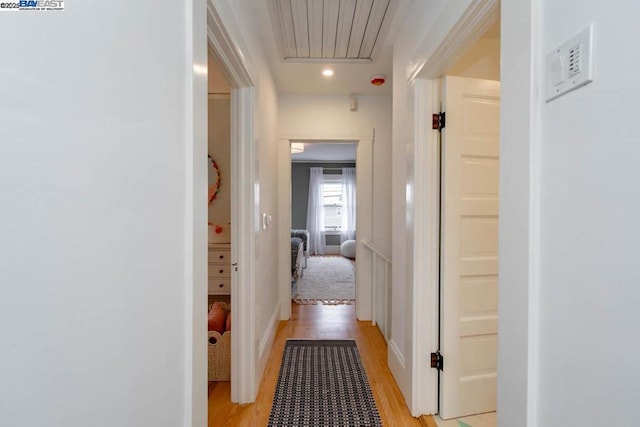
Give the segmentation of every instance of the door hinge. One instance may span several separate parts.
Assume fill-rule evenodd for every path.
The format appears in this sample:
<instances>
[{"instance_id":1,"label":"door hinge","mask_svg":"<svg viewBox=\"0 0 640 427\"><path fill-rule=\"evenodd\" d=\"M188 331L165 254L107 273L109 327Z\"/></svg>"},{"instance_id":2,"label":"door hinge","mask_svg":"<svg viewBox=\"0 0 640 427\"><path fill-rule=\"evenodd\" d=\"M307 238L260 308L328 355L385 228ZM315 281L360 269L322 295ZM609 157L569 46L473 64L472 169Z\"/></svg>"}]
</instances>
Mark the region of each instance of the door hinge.
<instances>
[{"instance_id":1,"label":"door hinge","mask_svg":"<svg viewBox=\"0 0 640 427\"><path fill-rule=\"evenodd\" d=\"M443 370L443 361L444 361L443 357L439 351L435 353L431 353L430 358L430 367L433 368L440 370Z\"/></svg>"},{"instance_id":2,"label":"door hinge","mask_svg":"<svg viewBox=\"0 0 640 427\"><path fill-rule=\"evenodd\" d=\"M442 113L433 114L432 117L432 129L441 131L445 127L446 123L446 116L445 112L440 112Z\"/></svg>"}]
</instances>

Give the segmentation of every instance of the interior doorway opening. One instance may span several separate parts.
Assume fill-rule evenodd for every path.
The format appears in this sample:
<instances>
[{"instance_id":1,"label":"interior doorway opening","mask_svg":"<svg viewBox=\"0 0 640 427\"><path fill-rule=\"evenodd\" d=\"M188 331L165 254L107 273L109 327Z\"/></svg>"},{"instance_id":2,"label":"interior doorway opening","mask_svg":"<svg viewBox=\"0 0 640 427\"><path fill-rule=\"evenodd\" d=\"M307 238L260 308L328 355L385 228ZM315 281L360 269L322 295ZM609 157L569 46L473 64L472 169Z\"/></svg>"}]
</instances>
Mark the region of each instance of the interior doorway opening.
<instances>
[{"instance_id":1,"label":"interior doorway opening","mask_svg":"<svg viewBox=\"0 0 640 427\"><path fill-rule=\"evenodd\" d=\"M356 203L357 207L356 214L357 232L355 236L356 255L355 264L355 283L356 317L360 320L372 320L373 306L373 289L371 281L371 259L360 254L365 254L364 243L371 240L372 232L372 205L373 193L372 182L373 150L373 132L365 134L322 138L297 137L281 138L279 146L279 192L280 196L279 210L280 214L279 225L279 254L291 254L291 237L292 221L291 216L292 162L291 143L315 144L319 143L328 144L354 144L356 148L356 178L357 186ZM279 270L281 313L281 320L289 319L291 315L291 256L281 256Z\"/></svg>"},{"instance_id":2,"label":"interior doorway opening","mask_svg":"<svg viewBox=\"0 0 640 427\"><path fill-rule=\"evenodd\" d=\"M449 359L457 361L449 366L447 372L439 371L439 415L445 419L465 417L467 423L495 426L497 403L498 242L499 169L500 53L500 25L498 20L485 32L440 79L440 103L444 113L448 113L449 124L440 130L440 174L441 178L440 215L439 345L441 354L449 353Z\"/></svg>"},{"instance_id":3,"label":"interior doorway opening","mask_svg":"<svg viewBox=\"0 0 640 427\"><path fill-rule=\"evenodd\" d=\"M318 141L310 143L291 143L291 272L291 300L298 304L355 304L356 258L357 201L356 162L356 144L348 142L323 143Z\"/></svg>"},{"instance_id":4,"label":"interior doorway opening","mask_svg":"<svg viewBox=\"0 0 640 427\"><path fill-rule=\"evenodd\" d=\"M229 34L221 16L229 12L215 3L207 1L207 45L230 87L230 216L233 220L230 225L230 232L233 243L230 248L231 283L230 300L234 332L230 338L231 344L230 357L233 361L230 366L230 393L232 402L247 403L254 401L257 390L256 368L258 353L255 340L255 256L254 218L258 215L255 205L255 195L253 190L255 173L254 117L255 105L255 87L253 72L240 49L241 43ZM208 343L207 336L202 336L203 342ZM208 353L208 344L202 349ZM196 372L206 377L206 372Z\"/></svg>"},{"instance_id":5,"label":"interior doorway opening","mask_svg":"<svg viewBox=\"0 0 640 427\"><path fill-rule=\"evenodd\" d=\"M441 41L435 44L429 54L419 54L424 64L410 74L408 82L414 101L415 136L411 149L413 160L413 169L408 179L416 183L414 204L408 214L414 223L413 235L422 237L411 242L413 267L410 272L413 292L413 330L426 332L416 335L411 357L414 361L437 360L438 352L444 349L439 346L439 296L441 239L440 234L440 138L435 115L441 112L441 95L440 78L445 75L495 23L500 30L500 4L495 0L470 5L464 12L464 16L451 27ZM438 364L414 363L412 373L412 413L434 415L439 414L438 401L440 396ZM455 357L447 359L447 355L442 351L445 368L450 366ZM494 50L497 58L495 69L499 71L500 48ZM445 114L445 127L449 125L450 117ZM489 63L475 61L486 67ZM477 67L465 66L464 69L470 70Z\"/></svg>"},{"instance_id":6,"label":"interior doorway opening","mask_svg":"<svg viewBox=\"0 0 640 427\"><path fill-rule=\"evenodd\" d=\"M459 57L458 61L444 70L440 78L432 82L434 112L444 115L436 140L439 144L437 156L431 161L438 174L437 202L431 212L438 224L438 275L434 295L438 301L429 319L438 325L432 345L443 369L436 369L436 377L431 373L432 385L436 399L436 421L440 426L447 425L445 420L456 419L469 425L495 426L497 422L496 410L497 406L498 242L499 121L500 109L500 26L498 18L476 41L466 44L466 49Z\"/></svg>"}]
</instances>

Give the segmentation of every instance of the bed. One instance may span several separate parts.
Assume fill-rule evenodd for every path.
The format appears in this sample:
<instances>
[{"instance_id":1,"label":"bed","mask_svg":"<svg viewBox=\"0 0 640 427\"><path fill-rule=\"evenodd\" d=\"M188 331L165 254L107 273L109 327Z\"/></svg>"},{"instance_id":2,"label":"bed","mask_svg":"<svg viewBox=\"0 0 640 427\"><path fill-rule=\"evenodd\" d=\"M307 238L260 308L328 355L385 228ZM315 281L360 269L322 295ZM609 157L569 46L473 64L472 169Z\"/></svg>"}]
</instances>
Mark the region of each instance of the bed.
<instances>
[{"instance_id":1,"label":"bed","mask_svg":"<svg viewBox=\"0 0 640 427\"><path fill-rule=\"evenodd\" d=\"M307 266L307 260L309 256L309 246L310 234L307 230L301 229L291 229L291 259L292 281L294 281L303 276L304 270Z\"/></svg>"},{"instance_id":2,"label":"bed","mask_svg":"<svg viewBox=\"0 0 640 427\"><path fill-rule=\"evenodd\" d=\"M303 276L304 262L304 245L302 239L297 237L291 237L291 268L292 282Z\"/></svg>"}]
</instances>

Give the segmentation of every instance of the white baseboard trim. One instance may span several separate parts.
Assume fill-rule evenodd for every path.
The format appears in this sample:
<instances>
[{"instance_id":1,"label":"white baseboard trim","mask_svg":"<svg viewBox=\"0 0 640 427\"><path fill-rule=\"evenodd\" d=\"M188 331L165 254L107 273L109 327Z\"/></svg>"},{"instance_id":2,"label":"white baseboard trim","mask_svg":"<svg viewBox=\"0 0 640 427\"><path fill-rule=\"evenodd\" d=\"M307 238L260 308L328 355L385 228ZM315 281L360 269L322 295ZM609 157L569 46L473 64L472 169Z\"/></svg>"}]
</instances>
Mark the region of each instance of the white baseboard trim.
<instances>
[{"instance_id":1,"label":"white baseboard trim","mask_svg":"<svg viewBox=\"0 0 640 427\"><path fill-rule=\"evenodd\" d=\"M278 302L269 320L268 325L260 341L258 351L258 368L256 378L257 384L259 385L262 379L262 375L266 366L268 359L269 358L279 322L280 316L280 302Z\"/></svg>"},{"instance_id":2,"label":"white baseboard trim","mask_svg":"<svg viewBox=\"0 0 640 427\"><path fill-rule=\"evenodd\" d=\"M411 378L407 378L407 370L405 358L394 339L390 339L388 343L388 366L408 406L410 401L409 398L411 395Z\"/></svg>"},{"instance_id":3,"label":"white baseboard trim","mask_svg":"<svg viewBox=\"0 0 640 427\"><path fill-rule=\"evenodd\" d=\"M405 359L402 353L397 345L393 339L390 339L388 343L388 361L389 365L396 365L399 370L404 372L406 370L406 366Z\"/></svg>"}]
</instances>

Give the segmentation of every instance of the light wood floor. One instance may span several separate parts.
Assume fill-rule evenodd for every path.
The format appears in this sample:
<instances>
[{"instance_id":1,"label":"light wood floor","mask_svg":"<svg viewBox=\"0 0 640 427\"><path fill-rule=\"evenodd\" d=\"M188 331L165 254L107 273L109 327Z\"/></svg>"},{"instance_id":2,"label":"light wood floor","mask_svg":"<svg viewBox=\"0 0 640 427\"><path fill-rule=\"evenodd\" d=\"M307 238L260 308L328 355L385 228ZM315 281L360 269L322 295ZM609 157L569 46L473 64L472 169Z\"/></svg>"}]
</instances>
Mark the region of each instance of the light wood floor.
<instances>
[{"instance_id":1,"label":"light wood floor","mask_svg":"<svg viewBox=\"0 0 640 427\"><path fill-rule=\"evenodd\" d=\"M209 382L209 426L267 426L285 342L289 338L333 339L352 338L356 340L384 426L420 426L437 427L429 416L418 419L412 417L396 384L387 366L387 350L385 341L378 329L369 322L360 322L355 319L354 306L297 305L293 303L291 320L280 323L271 355L255 403L246 405L238 405L230 402L230 382Z\"/></svg>"}]
</instances>

